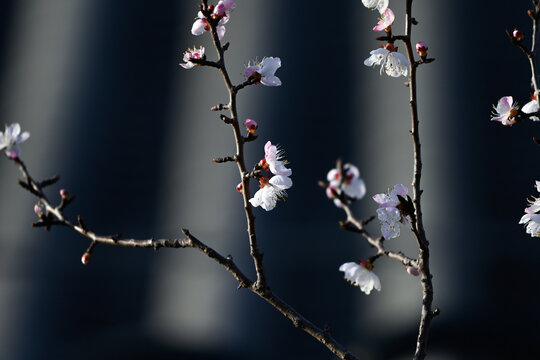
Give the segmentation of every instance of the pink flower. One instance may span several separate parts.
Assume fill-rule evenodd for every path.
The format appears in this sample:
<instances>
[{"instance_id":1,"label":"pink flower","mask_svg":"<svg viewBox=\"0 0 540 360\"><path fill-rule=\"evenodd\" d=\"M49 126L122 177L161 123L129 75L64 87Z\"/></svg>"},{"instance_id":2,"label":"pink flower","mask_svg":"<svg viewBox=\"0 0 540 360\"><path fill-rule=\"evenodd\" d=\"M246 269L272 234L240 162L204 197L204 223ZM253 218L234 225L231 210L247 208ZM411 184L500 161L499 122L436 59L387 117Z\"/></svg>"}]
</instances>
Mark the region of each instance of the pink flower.
<instances>
[{"instance_id":1,"label":"pink flower","mask_svg":"<svg viewBox=\"0 0 540 360\"><path fill-rule=\"evenodd\" d=\"M424 58L428 55L427 54L428 47L424 42L420 41L416 43L416 50L419 55L423 58Z\"/></svg>"},{"instance_id":2,"label":"pink flower","mask_svg":"<svg viewBox=\"0 0 540 360\"><path fill-rule=\"evenodd\" d=\"M192 49L188 49L185 53L184 51L183 61L186 63L180 63L179 65L183 67L185 69L190 69L197 65L190 61L190 60L195 59L200 59L204 58L205 52L205 48L201 45L199 49L194 48Z\"/></svg>"},{"instance_id":3,"label":"pink flower","mask_svg":"<svg viewBox=\"0 0 540 360\"><path fill-rule=\"evenodd\" d=\"M247 132L253 134L257 130L258 126L257 122L251 119L246 119L245 123L244 121L244 125L246 128Z\"/></svg>"},{"instance_id":4,"label":"pink flower","mask_svg":"<svg viewBox=\"0 0 540 360\"><path fill-rule=\"evenodd\" d=\"M372 30L377 32L382 31L386 29L392 25L395 19L395 16L393 12L390 8L387 8L381 15L381 17L377 24Z\"/></svg>"},{"instance_id":5,"label":"pink flower","mask_svg":"<svg viewBox=\"0 0 540 360\"><path fill-rule=\"evenodd\" d=\"M214 10L213 15L219 17L228 16L230 11L234 9L236 6L234 0L221 0L223 1L219 1Z\"/></svg>"},{"instance_id":6,"label":"pink flower","mask_svg":"<svg viewBox=\"0 0 540 360\"><path fill-rule=\"evenodd\" d=\"M20 125L17 123L15 123L10 125L6 125L4 133L0 132L0 150L5 148L5 152L8 157L13 158L18 158L20 151L18 144L27 140L30 136L29 132L20 133L21 131Z\"/></svg>"},{"instance_id":7,"label":"pink flower","mask_svg":"<svg viewBox=\"0 0 540 360\"><path fill-rule=\"evenodd\" d=\"M279 57L266 57L260 62L249 62L247 66L244 70L244 75L249 78L251 77L255 78L256 82L254 83L261 83L266 86L281 86L281 80L274 74L280 66L281 68L281 61Z\"/></svg>"},{"instance_id":8,"label":"pink flower","mask_svg":"<svg viewBox=\"0 0 540 360\"><path fill-rule=\"evenodd\" d=\"M513 102L512 96L504 96L499 100L497 106L493 108L495 110L492 114L492 121L498 121L502 123L502 125L511 126L516 123L514 116L518 114L517 107Z\"/></svg>"},{"instance_id":9,"label":"pink flower","mask_svg":"<svg viewBox=\"0 0 540 360\"><path fill-rule=\"evenodd\" d=\"M279 149L269 141L265 145L264 149L265 151L265 157L259 164L265 169L269 169L273 175L280 175L289 176L292 174L292 170L285 167L287 161L283 159L283 150Z\"/></svg>"}]
</instances>

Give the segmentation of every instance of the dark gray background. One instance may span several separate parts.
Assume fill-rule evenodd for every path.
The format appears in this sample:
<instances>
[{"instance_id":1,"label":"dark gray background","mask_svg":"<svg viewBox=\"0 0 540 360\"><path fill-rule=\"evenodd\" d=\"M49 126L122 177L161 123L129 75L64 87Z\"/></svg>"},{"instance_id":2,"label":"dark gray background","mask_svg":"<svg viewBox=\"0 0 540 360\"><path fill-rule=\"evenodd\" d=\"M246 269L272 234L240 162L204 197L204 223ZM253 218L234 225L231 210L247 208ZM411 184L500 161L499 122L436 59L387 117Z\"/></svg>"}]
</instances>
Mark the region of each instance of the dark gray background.
<instances>
[{"instance_id":1,"label":"dark gray background","mask_svg":"<svg viewBox=\"0 0 540 360\"><path fill-rule=\"evenodd\" d=\"M194 37L189 32L198 7L198 1L3 0L0 4L0 114L3 123L18 122L33 135L22 147L22 157L37 178L61 173L61 185L51 189L52 198L62 186L78 197L67 211L70 216L83 215L88 225L100 233L123 233L136 238L181 236L182 226L222 253L232 255L245 272L253 276L240 197L233 188L239 182L235 166L212 164L211 158L234 153L233 134L208 108L228 99L221 79L213 68L181 69L178 64L185 48L206 44L210 60L214 58L208 36ZM367 297L344 281L338 265L373 254L367 243L338 228L343 215L316 185L340 156L358 166L367 184L368 196L354 207L361 218L374 213L377 206L369 197L398 183L409 185L412 179L408 91L402 84L405 78L390 79L362 63L378 45L371 30L378 16L363 7L360 1L238 1L224 38L231 43L226 62L235 83L242 81L241 68L254 57L281 56L283 66L277 73L284 85L280 88L250 87L239 95L239 116L258 120L260 140L248 145L249 165L261 159L265 140L281 144L293 169L294 185L287 200L270 213L256 209L258 233L272 290L319 326L329 325L336 338L363 359L405 359L413 356L419 316L421 291L418 279L407 275L400 265L384 259L375 264L384 289ZM419 105L424 156L424 208L426 231L431 244L436 305L443 314L434 320L428 352L431 359L538 359L540 239L531 239L518 222L539 173L537 164L540 148L529 139L540 131L529 121L509 129L489 121L491 107L501 96L512 95L523 105L528 99L530 77L527 59L509 42L503 30L519 26L530 41L529 1L451 2L415 1L413 6L420 25L414 28L413 41L424 40L436 62L419 68ZM139 250L98 246L88 267L79 261L89 242L69 231L32 229L34 199L16 185L17 171L8 160L0 161L0 359L331 359L333 355L262 301L237 285L224 270L193 250ZM387 244L414 257L416 245L405 228L401 237ZM390 6L396 14L395 34L404 30L403 1L392 0Z\"/></svg>"}]
</instances>

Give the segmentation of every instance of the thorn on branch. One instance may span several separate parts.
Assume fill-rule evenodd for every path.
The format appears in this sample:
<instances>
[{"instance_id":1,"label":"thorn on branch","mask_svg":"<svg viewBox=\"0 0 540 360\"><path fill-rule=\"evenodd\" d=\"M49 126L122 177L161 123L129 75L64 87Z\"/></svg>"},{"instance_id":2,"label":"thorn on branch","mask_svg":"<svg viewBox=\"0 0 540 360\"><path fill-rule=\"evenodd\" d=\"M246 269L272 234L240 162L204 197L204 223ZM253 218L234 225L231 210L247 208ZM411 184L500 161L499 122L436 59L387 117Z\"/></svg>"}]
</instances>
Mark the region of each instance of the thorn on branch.
<instances>
[{"instance_id":1,"label":"thorn on branch","mask_svg":"<svg viewBox=\"0 0 540 360\"><path fill-rule=\"evenodd\" d=\"M411 23L414 25L418 25L419 22L413 17L412 19L411 17Z\"/></svg>"},{"instance_id":2,"label":"thorn on branch","mask_svg":"<svg viewBox=\"0 0 540 360\"><path fill-rule=\"evenodd\" d=\"M42 180L44 181L39 182L38 186L41 188L44 188L51 185L55 184L60 178L60 176L58 175L53 175L55 176Z\"/></svg>"},{"instance_id":3,"label":"thorn on branch","mask_svg":"<svg viewBox=\"0 0 540 360\"><path fill-rule=\"evenodd\" d=\"M86 225L83 220L81 215L78 215L77 218L78 222L80 226L84 232L87 232L87 228Z\"/></svg>"},{"instance_id":4,"label":"thorn on branch","mask_svg":"<svg viewBox=\"0 0 540 360\"><path fill-rule=\"evenodd\" d=\"M223 51L227 51L229 47L230 43L229 42L225 43L222 47Z\"/></svg>"},{"instance_id":5,"label":"thorn on branch","mask_svg":"<svg viewBox=\"0 0 540 360\"><path fill-rule=\"evenodd\" d=\"M235 162L237 158L236 155L235 156L217 157L212 159L213 162L217 163L234 162Z\"/></svg>"},{"instance_id":6,"label":"thorn on branch","mask_svg":"<svg viewBox=\"0 0 540 360\"><path fill-rule=\"evenodd\" d=\"M229 124L233 124L234 122L234 120L222 114L221 113L220 118L224 123Z\"/></svg>"},{"instance_id":7,"label":"thorn on branch","mask_svg":"<svg viewBox=\"0 0 540 360\"><path fill-rule=\"evenodd\" d=\"M439 308L435 308L432 313L432 317L434 317L440 315L441 312Z\"/></svg>"},{"instance_id":8,"label":"thorn on branch","mask_svg":"<svg viewBox=\"0 0 540 360\"><path fill-rule=\"evenodd\" d=\"M211 111L216 111L229 110L229 105L227 104L219 104L210 108Z\"/></svg>"}]
</instances>

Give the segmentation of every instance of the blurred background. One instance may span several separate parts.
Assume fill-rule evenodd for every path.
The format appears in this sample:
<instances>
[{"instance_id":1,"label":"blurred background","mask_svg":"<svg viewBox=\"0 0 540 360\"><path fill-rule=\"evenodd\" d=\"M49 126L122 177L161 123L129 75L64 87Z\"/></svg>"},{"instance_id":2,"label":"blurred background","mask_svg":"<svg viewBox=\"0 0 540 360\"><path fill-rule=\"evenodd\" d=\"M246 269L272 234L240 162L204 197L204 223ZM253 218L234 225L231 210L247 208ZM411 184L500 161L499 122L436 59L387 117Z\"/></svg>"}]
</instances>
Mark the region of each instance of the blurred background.
<instances>
[{"instance_id":1,"label":"blurred background","mask_svg":"<svg viewBox=\"0 0 540 360\"><path fill-rule=\"evenodd\" d=\"M21 157L37 180L59 173L62 181L48 192L54 200L62 187L77 197L66 213L73 218L81 213L89 227L103 234L119 233L135 238L180 237L182 226L224 255L231 254L245 273L254 278L235 166L212 163L211 158L235 153L232 131L208 108L229 99L218 71L210 68L183 69L178 66L185 48L206 45L209 59L216 59L208 34L196 38L189 33L198 8L198 1L1 0L0 5L0 116L4 124L18 122L32 136L22 147ZM412 160L408 95L403 78L393 80L362 63L379 44L371 30L379 15L364 8L359 0L338 2L237 0L224 40L231 42L226 61L234 83L243 82L242 69L249 60L278 55L284 65L276 72L284 84L278 88L252 86L239 94L239 116L259 122L259 140L248 145L248 168L263 157L266 140L282 145L292 168L294 185L287 200L270 212L256 209L258 235L270 284L275 293L316 324L329 326L335 338L362 359L409 359L414 352L421 304L420 280L407 274L400 264L381 258L375 267L383 289L368 296L346 282L338 268L342 263L369 257L374 252L362 239L339 229L345 213L334 207L317 185L339 157L358 166L367 185L368 196L353 207L361 219L375 213L376 205L370 197L402 182L410 187ZM526 12L531 2L416 1L413 8L419 25L413 28L413 40L427 42L434 63L418 68L419 105L424 162L423 199L425 228L431 244L435 304L442 312L432 323L428 353L430 359L540 359L539 290L540 240L528 236L518 221L540 175L537 165L540 149L530 138L540 135L538 124L527 121L510 128L489 121L491 108L501 96L512 95L522 105L528 101L530 76L527 58L509 42L504 29L521 28L529 45L532 30ZM18 170L5 158L0 164L0 359L333 359L332 354L256 296L242 289L226 271L193 249L144 250L97 246L90 264L84 267L79 260L90 242L67 229L32 229L34 198L17 186ZM387 242L388 247L416 257L415 240L404 227L400 238ZM404 31L404 1L389 2L396 15L394 34ZM379 233L376 220L369 230Z\"/></svg>"}]
</instances>

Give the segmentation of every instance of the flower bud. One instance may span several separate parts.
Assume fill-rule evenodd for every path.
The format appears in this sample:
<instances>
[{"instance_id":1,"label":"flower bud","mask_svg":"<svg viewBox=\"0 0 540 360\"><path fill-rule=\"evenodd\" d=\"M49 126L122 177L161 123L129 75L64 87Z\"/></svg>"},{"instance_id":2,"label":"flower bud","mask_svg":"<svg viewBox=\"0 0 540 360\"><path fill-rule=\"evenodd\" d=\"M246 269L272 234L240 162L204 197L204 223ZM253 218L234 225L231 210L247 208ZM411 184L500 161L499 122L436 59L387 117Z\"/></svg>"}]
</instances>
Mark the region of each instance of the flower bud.
<instances>
[{"instance_id":1,"label":"flower bud","mask_svg":"<svg viewBox=\"0 0 540 360\"><path fill-rule=\"evenodd\" d=\"M241 195L243 191L243 185L241 181L236 187L236 189Z\"/></svg>"},{"instance_id":2,"label":"flower bud","mask_svg":"<svg viewBox=\"0 0 540 360\"><path fill-rule=\"evenodd\" d=\"M512 35L514 39L515 40L519 42L523 40L524 36L522 32L516 28L515 28L512 34Z\"/></svg>"},{"instance_id":3,"label":"flower bud","mask_svg":"<svg viewBox=\"0 0 540 360\"><path fill-rule=\"evenodd\" d=\"M60 189L59 194L60 192L60 196L64 199L67 198L68 194L67 190L65 189Z\"/></svg>"},{"instance_id":4,"label":"flower bud","mask_svg":"<svg viewBox=\"0 0 540 360\"><path fill-rule=\"evenodd\" d=\"M412 266L406 265L405 267L408 274L415 276L419 276L420 273L419 273L418 269Z\"/></svg>"},{"instance_id":5,"label":"flower bud","mask_svg":"<svg viewBox=\"0 0 540 360\"><path fill-rule=\"evenodd\" d=\"M42 204L38 203L34 205L34 211L36 215L40 217L43 216L44 210L44 206Z\"/></svg>"},{"instance_id":6,"label":"flower bud","mask_svg":"<svg viewBox=\"0 0 540 360\"><path fill-rule=\"evenodd\" d=\"M82 264L85 265L89 263L91 256L92 255L88 252L86 252L82 255L81 260Z\"/></svg>"},{"instance_id":7,"label":"flower bud","mask_svg":"<svg viewBox=\"0 0 540 360\"><path fill-rule=\"evenodd\" d=\"M427 53L428 47L424 42L420 41L416 43L416 50L417 52L420 56L423 59L427 57Z\"/></svg>"},{"instance_id":8,"label":"flower bud","mask_svg":"<svg viewBox=\"0 0 540 360\"><path fill-rule=\"evenodd\" d=\"M253 134L257 130L258 126L257 122L253 120L248 118L244 123L244 125L246 128L247 132Z\"/></svg>"}]
</instances>

